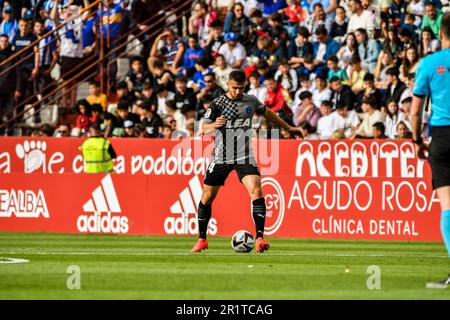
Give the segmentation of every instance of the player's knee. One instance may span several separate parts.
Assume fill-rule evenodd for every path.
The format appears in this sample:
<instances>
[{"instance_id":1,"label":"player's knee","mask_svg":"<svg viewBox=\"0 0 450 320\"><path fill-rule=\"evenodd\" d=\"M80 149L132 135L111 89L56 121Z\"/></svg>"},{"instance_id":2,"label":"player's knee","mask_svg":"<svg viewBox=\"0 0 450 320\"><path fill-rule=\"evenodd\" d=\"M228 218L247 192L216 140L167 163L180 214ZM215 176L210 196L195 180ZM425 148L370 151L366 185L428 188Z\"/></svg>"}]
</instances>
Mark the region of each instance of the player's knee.
<instances>
[{"instance_id":1,"label":"player's knee","mask_svg":"<svg viewBox=\"0 0 450 320\"><path fill-rule=\"evenodd\" d=\"M207 191L203 191L202 195L201 200L204 205L211 205L214 199L214 196L212 192Z\"/></svg>"},{"instance_id":2,"label":"player's knee","mask_svg":"<svg viewBox=\"0 0 450 320\"><path fill-rule=\"evenodd\" d=\"M257 188L253 189L250 193L251 199L254 200L258 199L263 197L262 189L260 188Z\"/></svg>"}]
</instances>

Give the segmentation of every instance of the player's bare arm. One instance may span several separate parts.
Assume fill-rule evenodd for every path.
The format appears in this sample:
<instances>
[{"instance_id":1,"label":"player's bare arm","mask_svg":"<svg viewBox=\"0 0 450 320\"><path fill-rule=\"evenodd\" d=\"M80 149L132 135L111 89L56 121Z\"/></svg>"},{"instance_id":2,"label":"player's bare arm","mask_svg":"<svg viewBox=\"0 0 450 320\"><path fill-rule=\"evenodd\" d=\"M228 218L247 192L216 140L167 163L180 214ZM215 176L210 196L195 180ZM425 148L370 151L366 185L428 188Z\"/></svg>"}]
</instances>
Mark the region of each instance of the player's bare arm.
<instances>
[{"instance_id":1,"label":"player's bare arm","mask_svg":"<svg viewBox=\"0 0 450 320\"><path fill-rule=\"evenodd\" d=\"M291 126L287 123L273 111L271 109L267 108L264 114L263 115L266 119L273 123L274 123L279 127L284 129L290 133L293 136L297 138L302 138L302 136L301 131L297 128Z\"/></svg>"},{"instance_id":2,"label":"player's bare arm","mask_svg":"<svg viewBox=\"0 0 450 320\"><path fill-rule=\"evenodd\" d=\"M202 126L201 130L202 134L208 134L212 132L215 129L222 127L226 122L226 117L222 115L216 119L217 120L211 123L203 123Z\"/></svg>"}]
</instances>

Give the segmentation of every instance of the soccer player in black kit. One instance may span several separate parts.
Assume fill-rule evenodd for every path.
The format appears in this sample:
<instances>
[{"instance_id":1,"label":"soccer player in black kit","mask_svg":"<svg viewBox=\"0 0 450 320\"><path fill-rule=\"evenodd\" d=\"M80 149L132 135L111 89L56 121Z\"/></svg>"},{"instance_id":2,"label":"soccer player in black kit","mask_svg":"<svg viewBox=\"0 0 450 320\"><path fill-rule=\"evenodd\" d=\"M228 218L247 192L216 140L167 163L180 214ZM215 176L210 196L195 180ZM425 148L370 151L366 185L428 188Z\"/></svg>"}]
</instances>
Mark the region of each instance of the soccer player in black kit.
<instances>
[{"instance_id":1,"label":"soccer player in black kit","mask_svg":"<svg viewBox=\"0 0 450 320\"><path fill-rule=\"evenodd\" d=\"M301 137L301 132L284 121L274 112L266 107L254 96L243 93L246 85L246 77L243 71L232 71L227 82L228 91L214 100L205 114L202 129L203 134L208 133L214 130L215 138L211 164L206 172L201 200L198 206L198 216L199 238L191 252L200 252L208 248L207 235L208 224L211 217L211 206L221 187L232 170L236 170L240 182L244 184L250 196L252 203L252 213L256 229L256 252L261 253L269 249L270 245L263 237L266 213L265 200L262 191L260 173L251 148L252 126L252 120L254 113L262 115L267 119L288 131L292 136Z\"/></svg>"}]
</instances>

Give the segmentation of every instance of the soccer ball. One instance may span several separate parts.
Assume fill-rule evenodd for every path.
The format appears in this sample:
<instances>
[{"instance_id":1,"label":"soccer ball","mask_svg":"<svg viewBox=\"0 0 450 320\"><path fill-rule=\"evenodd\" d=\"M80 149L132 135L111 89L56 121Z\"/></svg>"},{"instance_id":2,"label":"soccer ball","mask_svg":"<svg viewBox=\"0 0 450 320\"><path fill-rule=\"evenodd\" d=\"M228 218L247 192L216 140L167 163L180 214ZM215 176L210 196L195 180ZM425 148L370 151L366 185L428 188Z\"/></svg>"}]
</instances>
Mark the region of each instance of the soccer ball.
<instances>
[{"instance_id":1,"label":"soccer ball","mask_svg":"<svg viewBox=\"0 0 450 320\"><path fill-rule=\"evenodd\" d=\"M253 248L254 244L254 239L251 233L245 230L239 230L232 236L231 245L233 249L237 252L242 253L246 253L250 252Z\"/></svg>"}]
</instances>

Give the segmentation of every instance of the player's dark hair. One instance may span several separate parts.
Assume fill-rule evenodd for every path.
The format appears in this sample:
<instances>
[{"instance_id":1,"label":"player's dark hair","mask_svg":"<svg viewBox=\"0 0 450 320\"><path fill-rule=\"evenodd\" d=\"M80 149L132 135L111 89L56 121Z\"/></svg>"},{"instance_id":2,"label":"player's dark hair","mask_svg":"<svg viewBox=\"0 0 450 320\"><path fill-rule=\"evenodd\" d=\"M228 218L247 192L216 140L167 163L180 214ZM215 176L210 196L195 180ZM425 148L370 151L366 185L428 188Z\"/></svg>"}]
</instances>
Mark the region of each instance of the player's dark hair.
<instances>
[{"instance_id":1,"label":"player's dark hair","mask_svg":"<svg viewBox=\"0 0 450 320\"><path fill-rule=\"evenodd\" d=\"M448 40L450 40L450 12L447 12L443 15L441 25L441 31L444 37Z\"/></svg>"},{"instance_id":2,"label":"player's dark hair","mask_svg":"<svg viewBox=\"0 0 450 320\"><path fill-rule=\"evenodd\" d=\"M246 79L246 77L245 72L244 72L240 70L234 70L236 71L232 71L229 76L229 81L233 81L239 83L245 83Z\"/></svg>"}]
</instances>

